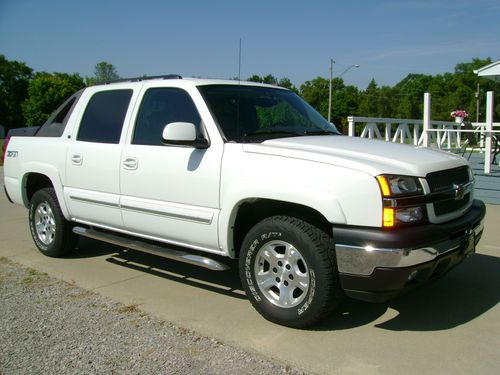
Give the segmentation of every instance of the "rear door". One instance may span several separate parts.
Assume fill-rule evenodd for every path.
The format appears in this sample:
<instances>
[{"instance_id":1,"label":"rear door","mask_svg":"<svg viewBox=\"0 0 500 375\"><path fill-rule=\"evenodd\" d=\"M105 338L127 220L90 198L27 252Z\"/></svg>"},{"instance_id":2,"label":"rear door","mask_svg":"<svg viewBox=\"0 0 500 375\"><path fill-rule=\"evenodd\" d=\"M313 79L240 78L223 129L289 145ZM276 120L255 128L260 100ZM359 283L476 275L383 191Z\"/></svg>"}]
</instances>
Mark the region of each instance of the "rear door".
<instances>
[{"instance_id":1,"label":"rear door","mask_svg":"<svg viewBox=\"0 0 500 375\"><path fill-rule=\"evenodd\" d=\"M67 153L65 197L72 217L78 221L93 224L118 228L124 227L119 207L120 187L119 180L120 160L125 134L125 129L131 115L136 90L126 87L114 86L103 91L89 90L81 100L87 103L85 110L80 115L79 126L75 127Z\"/></svg>"}]
</instances>

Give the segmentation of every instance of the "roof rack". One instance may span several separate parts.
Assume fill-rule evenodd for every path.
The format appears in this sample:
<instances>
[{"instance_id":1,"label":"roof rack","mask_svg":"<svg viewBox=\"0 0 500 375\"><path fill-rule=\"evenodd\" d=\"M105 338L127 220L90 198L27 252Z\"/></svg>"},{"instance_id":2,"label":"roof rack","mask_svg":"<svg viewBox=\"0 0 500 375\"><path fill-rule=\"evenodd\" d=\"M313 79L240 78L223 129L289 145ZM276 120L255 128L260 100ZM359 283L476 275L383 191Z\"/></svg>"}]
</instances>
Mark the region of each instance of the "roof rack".
<instances>
[{"instance_id":1,"label":"roof rack","mask_svg":"<svg viewBox=\"0 0 500 375\"><path fill-rule=\"evenodd\" d=\"M182 76L175 74L171 74L167 75L149 76L144 76L131 78L127 78L115 80L103 83L106 84L116 83L123 82L138 82L147 80L158 79L182 79Z\"/></svg>"}]
</instances>

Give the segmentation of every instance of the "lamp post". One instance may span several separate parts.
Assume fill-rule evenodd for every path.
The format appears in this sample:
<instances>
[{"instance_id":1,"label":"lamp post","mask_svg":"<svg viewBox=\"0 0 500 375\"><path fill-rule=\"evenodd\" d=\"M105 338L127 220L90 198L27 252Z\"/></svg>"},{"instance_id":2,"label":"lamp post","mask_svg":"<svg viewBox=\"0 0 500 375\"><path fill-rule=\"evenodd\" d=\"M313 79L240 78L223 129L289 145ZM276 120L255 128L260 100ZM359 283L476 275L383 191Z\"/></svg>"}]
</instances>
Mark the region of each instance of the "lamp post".
<instances>
[{"instance_id":1,"label":"lamp post","mask_svg":"<svg viewBox=\"0 0 500 375\"><path fill-rule=\"evenodd\" d=\"M332 88L333 70L333 66L335 63L334 59L330 59L330 72L329 89L328 118L328 122L331 122L331 118L332 100ZM358 68L361 66L358 64L353 64L347 68L337 76L340 77L348 71L353 68Z\"/></svg>"}]
</instances>

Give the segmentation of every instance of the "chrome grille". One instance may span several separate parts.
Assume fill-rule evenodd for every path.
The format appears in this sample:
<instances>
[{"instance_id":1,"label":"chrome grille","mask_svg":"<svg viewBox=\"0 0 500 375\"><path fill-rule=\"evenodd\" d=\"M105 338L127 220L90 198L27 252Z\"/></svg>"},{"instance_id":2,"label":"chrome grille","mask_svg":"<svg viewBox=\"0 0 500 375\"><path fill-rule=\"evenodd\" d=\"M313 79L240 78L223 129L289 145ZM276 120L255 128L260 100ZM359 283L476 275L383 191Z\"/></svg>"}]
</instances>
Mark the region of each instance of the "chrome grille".
<instances>
[{"instance_id":1,"label":"chrome grille","mask_svg":"<svg viewBox=\"0 0 500 375\"><path fill-rule=\"evenodd\" d=\"M426 177L426 179L432 192L439 192L448 190L452 190L454 184L464 184L469 182L469 168L466 166L440 171L429 173Z\"/></svg>"},{"instance_id":2,"label":"chrome grille","mask_svg":"<svg viewBox=\"0 0 500 375\"><path fill-rule=\"evenodd\" d=\"M470 181L469 174L469 168L466 166L430 173L426 177L431 193L436 193L449 191L454 189L454 185L460 185L468 183ZM461 209L469 203L471 196L469 193L463 196L463 198L458 200L454 199L449 199L436 202L433 203L435 215L438 216L444 215Z\"/></svg>"}]
</instances>

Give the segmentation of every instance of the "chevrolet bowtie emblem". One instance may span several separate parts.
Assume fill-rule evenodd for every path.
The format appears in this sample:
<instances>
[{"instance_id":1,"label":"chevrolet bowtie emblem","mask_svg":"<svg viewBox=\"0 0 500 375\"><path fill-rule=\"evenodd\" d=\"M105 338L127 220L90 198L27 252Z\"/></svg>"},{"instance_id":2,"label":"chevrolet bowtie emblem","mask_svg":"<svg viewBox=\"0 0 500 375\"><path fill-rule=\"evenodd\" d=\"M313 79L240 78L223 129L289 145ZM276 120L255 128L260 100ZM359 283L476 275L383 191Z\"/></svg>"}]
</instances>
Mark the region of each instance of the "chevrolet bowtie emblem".
<instances>
[{"instance_id":1,"label":"chevrolet bowtie emblem","mask_svg":"<svg viewBox=\"0 0 500 375\"><path fill-rule=\"evenodd\" d=\"M458 184L453 184L453 189L455 193L455 195L454 199L457 200L462 200L464 197L466 193L466 189L465 189L464 185Z\"/></svg>"}]
</instances>

